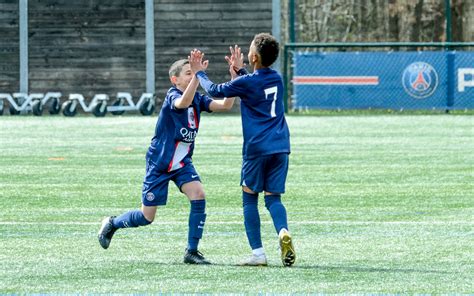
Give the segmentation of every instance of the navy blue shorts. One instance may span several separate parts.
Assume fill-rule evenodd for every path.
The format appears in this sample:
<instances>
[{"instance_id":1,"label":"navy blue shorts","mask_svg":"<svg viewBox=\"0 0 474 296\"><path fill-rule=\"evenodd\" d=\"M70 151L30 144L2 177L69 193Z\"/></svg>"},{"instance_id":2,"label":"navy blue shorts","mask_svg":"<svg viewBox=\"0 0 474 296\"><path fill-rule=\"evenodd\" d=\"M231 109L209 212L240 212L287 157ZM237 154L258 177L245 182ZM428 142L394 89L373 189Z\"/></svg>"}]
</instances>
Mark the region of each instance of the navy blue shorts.
<instances>
[{"instance_id":1,"label":"navy blue shorts","mask_svg":"<svg viewBox=\"0 0 474 296\"><path fill-rule=\"evenodd\" d=\"M143 184L142 193L142 204L146 206L157 206L167 204L168 190L169 181L173 181L177 187L181 190L181 187L186 183L197 181L201 182L200 178L192 163L188 163L182 168L169 172L156 171L154 163L147 159L146 169L146 173Z\"/></svg>"},{"instance_id":2,"label":"navy blue shorts","mask_svg":"<svg viewBox=\"0 0 474 296\"><path fill-rule=\"evenodd\" d=\"M256 193L262 192L263 191L273 193L285 193L285 186L288 170L289 155L286 153L278 153L280 154L275 154L263 156L252 159L244 160L242 166L240 186L246 186Z\"/></svg>"}]
</instances>

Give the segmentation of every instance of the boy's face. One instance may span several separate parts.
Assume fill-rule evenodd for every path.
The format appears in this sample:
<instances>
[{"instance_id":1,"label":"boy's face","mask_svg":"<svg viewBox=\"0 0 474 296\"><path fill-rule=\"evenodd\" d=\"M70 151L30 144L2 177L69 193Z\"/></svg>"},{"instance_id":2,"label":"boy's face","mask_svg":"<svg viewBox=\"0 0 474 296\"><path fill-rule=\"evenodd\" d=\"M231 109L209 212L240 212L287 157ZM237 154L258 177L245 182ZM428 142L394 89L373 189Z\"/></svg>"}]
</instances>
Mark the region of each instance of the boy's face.
<instances>
[{"instance_id":1,"label":"boy's face","mask_svg":"<svg viewBox=\"0 0 474 296\"><path fill-rule=\"evenodd\" d=\"M171 78L171 82L179 89L184 92L184 91L187 87L192 79L193 75L191 71L190 66L189 64L185 64L182 69L179 75L180 76L172 76Z\"/></svg>"},{"instance_id":2,"label":"boy's face","mask_svg":"<svg viewBox=\"0 0 474 296\"><path fill-rule=\"evenodd\" d=\"M251 66L254 66L258 59L258 53L256 52L256 48L253 40L252 42L249 49L248 58L249 62Z\"/></svg>"}]
</instances>

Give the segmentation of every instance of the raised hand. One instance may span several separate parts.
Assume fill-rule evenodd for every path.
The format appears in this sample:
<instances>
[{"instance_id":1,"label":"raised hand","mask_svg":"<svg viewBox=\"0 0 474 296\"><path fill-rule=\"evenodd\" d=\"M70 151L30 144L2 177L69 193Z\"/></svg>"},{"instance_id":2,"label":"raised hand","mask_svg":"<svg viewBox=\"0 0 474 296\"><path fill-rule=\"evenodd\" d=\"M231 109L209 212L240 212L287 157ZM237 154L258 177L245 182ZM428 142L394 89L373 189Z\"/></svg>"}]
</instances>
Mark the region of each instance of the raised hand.
<instances>
[{"instance_id":1,"label":"raised hand","mask_svg":"<svg viewBox=\"0 0 474 296\"><path fill-rule=\"evenodd\" d=\"M229 47L230 51L230 56L225 56L225 58L231 68L236 72L245 66L244 61L244 56L242 52L241 53L241 48L237 45L235 45L233 49L233 47Z\"/></svg>"},{"instance_id":2,"label":"raised hand","mask_svg":"<svg viewBox=\"0 0 474 296\"><path fill-rule=\"evenodd\" d=\"M191 72L196 73L199 71L204 71L207 69L209 62L208 60L203 61L204 57L204 53L196 49L195 49L190 52L190 56L188 56L188 60L190 64Z\"/></svg>"}]
</instances>

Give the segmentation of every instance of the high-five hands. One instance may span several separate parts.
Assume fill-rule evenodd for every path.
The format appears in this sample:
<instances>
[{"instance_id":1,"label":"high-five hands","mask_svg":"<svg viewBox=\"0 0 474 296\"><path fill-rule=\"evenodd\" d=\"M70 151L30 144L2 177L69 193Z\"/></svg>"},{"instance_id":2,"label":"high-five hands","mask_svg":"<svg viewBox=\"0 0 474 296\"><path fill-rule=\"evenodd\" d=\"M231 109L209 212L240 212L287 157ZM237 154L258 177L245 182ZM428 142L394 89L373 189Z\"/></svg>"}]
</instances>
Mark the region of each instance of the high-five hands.
<instances>
[{"instance_id":1,"label":"high-five hands","mask_svg":"<svg viewBox=\"0 0 474 296\"><path fill-rule=\"evenodd\" d=\"M225 56L225 58L228 63L229 67L229 71L232 77L232 79L236 78L238 76L237 74L238 70L239 70L245 66L244 61L244 56L242 52L241 54L241 48L237 45L235 45L233 49L233 47L229 47L230 51L230 58L229 56Z\"/></svg>"},{"instance_id":2,"label":"high-five hands","mask_svg":"<svg viewBox=\"0 0 474 296\"><path fill-rule=\"evenodd\" d=\"M194 74L198 72L199 71L204 71L207 69L209 62L208 60L203 61L204 55L205 54L200 51L196 49L195 49L190 52L190 56L188 56L188 60L190 65L191 70Z\"/></svg>"}]
</instances>

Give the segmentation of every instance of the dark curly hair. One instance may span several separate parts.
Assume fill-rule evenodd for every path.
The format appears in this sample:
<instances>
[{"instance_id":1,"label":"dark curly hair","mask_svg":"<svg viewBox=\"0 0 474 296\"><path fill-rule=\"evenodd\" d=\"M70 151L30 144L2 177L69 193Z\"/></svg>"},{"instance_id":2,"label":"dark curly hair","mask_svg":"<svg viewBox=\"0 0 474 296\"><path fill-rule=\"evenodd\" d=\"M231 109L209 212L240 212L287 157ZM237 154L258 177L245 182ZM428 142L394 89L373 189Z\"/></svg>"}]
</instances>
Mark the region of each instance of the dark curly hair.
<instances>
[{"instance_id":1,"label":"dark curly hair","mask_svg":"<svg viewBox=\"0 0 474 296\"><path fill-rule=\"evenodd\" d=\"M268 33L260 33L254 36L253 42L256 48L257 53L261 56L261 62L264 67L268 67L272 65L278 57L279 51L279 44L275 37Z\"/></svg>"}]
</instances>

